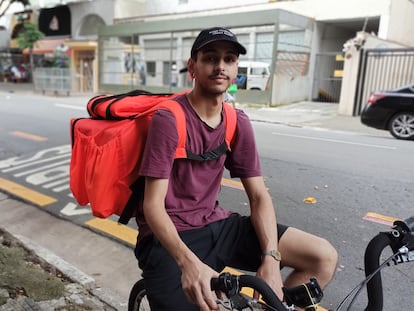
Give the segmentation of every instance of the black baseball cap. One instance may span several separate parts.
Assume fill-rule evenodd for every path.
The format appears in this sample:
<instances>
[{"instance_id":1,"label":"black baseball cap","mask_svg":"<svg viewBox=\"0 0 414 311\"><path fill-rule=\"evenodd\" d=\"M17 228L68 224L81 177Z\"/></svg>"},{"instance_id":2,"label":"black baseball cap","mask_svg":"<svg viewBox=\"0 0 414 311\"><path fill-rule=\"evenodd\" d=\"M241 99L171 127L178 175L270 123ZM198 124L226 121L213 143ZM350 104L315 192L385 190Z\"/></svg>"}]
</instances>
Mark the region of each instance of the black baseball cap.
<instances>
[{"instance_id":1,"label":"black baseball cap","mask_svg":"<svg viewBox=\"0 0 414 311\"><path fill-rule=\"evenodd\" d=\"M192 59L194 56L200 49L209 44L218 41L226 41L234 43L236 47L239 54L246 54L246 48L238 42L236 35L229 30L225 28L219 27L215 27L213 28L205 29L201 31L195 40L192 47L191 52Z\"/></svg>"}]
</instances>

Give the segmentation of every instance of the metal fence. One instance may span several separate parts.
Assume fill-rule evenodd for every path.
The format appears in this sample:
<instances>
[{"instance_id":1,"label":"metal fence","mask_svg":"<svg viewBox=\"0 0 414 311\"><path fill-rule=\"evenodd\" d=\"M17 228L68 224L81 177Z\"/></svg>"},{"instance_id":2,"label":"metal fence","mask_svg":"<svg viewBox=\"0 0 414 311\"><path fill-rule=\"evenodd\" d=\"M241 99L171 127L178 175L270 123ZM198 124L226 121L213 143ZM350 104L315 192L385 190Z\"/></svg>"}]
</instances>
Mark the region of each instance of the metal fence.
<instances>
[{"instance_id":1,"label":"metal fence","mask_svg":"<svg viewBox=\"0 0 414 311\"><path fill-rule=\"evenodd\" d=\"M55 94L61 93L65 93L69 96L72 89L72 85L73 75L70 68L35 68L33 75L33 80L35 91L39 91L43 93L48 92L52 92Z\"/></svg>"},{"instance_id":2,"label":"metal fence","mask_svg":"<svg viewBox=\"0 0 414 311\"><path fill-rule=\"evenodd\" d=\"M362 55L358 70L358 82L356 91L356 95L353 114L355 116L360 115L371 93L375 91L387 90L406 85L414 82L414 49L368 49L362 51Z\"/></svg>"},{"instance_id":3,"label":"metal fence","mask_svg":"<svg viewBox=\"0 0 414 311\"><path fill-rule=\"evenodd\" d=\"M322 102L326 102L339 103L340 95L342 84L342 79L344 62L341 52L328 52L324 53L318 53L316 56L315 70L312 93L312 100Z\"/></svg>"}]
</instances>

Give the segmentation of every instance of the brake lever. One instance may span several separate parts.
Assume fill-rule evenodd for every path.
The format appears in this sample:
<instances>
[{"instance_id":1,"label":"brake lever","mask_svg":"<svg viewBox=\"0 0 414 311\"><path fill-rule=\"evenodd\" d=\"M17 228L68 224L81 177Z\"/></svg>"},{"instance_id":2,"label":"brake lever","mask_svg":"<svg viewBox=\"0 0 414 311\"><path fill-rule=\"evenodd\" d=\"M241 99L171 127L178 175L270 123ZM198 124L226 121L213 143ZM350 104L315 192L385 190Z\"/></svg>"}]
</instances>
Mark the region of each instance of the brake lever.
<instances>
[{"instance_id":1,"label":"brake lever","mask_svg":"<svg viewBox=\"0 0 414 311\"><path fill-rule=\"evenodd\" d=\"M225 309L230 310L243 310L247 308L251 310L253 310L253 305L258 303L254 300L251 300L243 295L241 294L235 294L230 297L226 300L222 299L216 299L217 303L222 305Z\"/></svg>"},{"instance_id":2,"label":"brake lever","mask_svg":"<svg viewBox=\"0 0 414 311\"><path fill-rule=\"evenodd\" d=\"M233 310L231 301L229 300L217 299L216 302L218 305L222 305L225 309L229 310Z\"/></svg>"}]
</instances>

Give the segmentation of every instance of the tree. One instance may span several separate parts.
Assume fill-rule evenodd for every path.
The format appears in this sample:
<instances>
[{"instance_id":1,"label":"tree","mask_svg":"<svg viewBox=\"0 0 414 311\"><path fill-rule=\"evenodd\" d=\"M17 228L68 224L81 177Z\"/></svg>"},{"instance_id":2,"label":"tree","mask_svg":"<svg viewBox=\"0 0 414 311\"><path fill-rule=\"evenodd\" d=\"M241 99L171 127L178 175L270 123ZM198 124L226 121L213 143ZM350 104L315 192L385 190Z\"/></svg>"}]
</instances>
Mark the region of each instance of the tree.
<instances>
[{"instance_id":1,"label":"tree","mask_svg":"<svg viewBox=\"0 0 414 311\"><path fill-rule=\"evenodd\" d=\"M16 39L19 48L23 50L27 48L29 49L30 67L30 77L32 77L34 66L33 52L33 48L37 41L43 38L44 34L38 30L36 25L30 22L24 22L23 24L23 28L19 33Z\"/></svg>"},{"instance_id":2,"label":"tree","mask_svg":"<svg viewBox=\"0 0 414 311\"><path fill-rule=\"evenodd\" d=\"M8 10L13 3L20 3L24 6L26 6L30 4L30 1L28 0L0 0L0 18L5 15Z\"/></svg>"}]
</instances>

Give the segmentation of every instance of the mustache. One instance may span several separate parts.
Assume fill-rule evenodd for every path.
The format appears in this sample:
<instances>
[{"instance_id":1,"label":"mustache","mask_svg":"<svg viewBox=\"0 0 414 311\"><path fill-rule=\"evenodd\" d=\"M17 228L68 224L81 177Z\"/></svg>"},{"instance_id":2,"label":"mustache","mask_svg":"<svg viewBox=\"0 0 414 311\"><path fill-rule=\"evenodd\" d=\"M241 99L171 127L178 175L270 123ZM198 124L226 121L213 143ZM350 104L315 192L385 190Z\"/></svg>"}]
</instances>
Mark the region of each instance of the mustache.
<instances>
[{"instance_id":1,"label":"mustache","mask_svg":"<svg viewBox=\"0 0 414 311\"><path fill-rule=\"evenodd\" d=\"M211 80L212 79L217 78L224 78L228 80L230 79L230 77L224 74L212 74L214 75L210 75Z\"/></svg>"}]
</instances>

